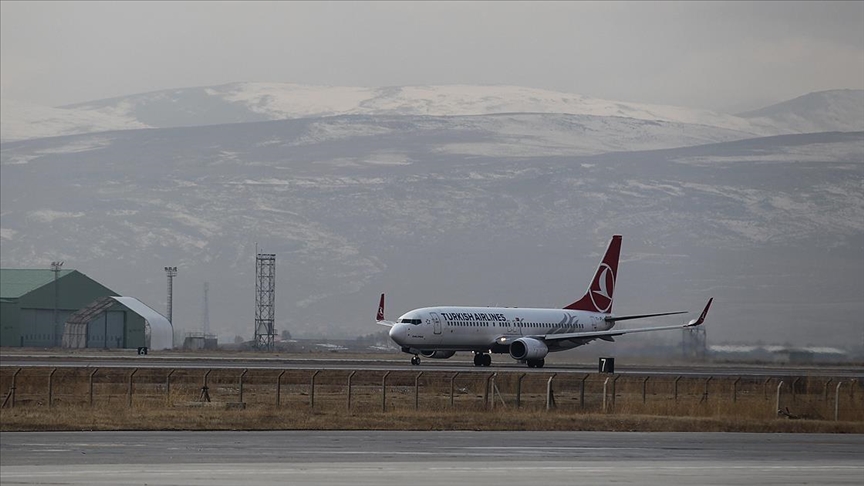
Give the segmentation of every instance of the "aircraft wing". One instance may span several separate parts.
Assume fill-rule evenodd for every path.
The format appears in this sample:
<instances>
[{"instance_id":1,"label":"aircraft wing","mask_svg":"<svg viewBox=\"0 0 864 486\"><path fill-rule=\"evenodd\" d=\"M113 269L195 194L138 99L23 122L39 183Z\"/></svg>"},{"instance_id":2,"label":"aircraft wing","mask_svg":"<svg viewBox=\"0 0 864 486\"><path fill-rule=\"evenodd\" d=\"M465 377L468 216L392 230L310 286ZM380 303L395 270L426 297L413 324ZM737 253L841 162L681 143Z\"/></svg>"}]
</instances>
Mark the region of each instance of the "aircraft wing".
<instances>
[{"instance_id":1,"label":"aircraft wing","mask_svg":"<svg viewBox=\"0 0 864 486\"><path fill-rule=\"evenodd\" d=\"M383 292L380 297L379 305L376 317L376 324L383 325L388 327L392 327L396 323L392 321L385 320L384 315L384 305L385 295Z\"/></svg>"},{"instance_id":2,"label":"aircraft wing","mask_svg":"<svg viewBox=\"0 0 864 486\"><path fill-rule=\"evenodd\" d=\"M633 315L621 316L610 316L603 319L607 322L613 322L629 320L646 318L664 316L680 314L684 314L688 312L685 311L679 311L675 312L660 313L650 314Z\"/></svg>"},{"instance_id":3,"label":"aircraft wing","mask_svg":"<svg viewBox=\"0 0 864 486\"><path fill-rule=\"evenodd\" d=\"M548 334L537 337L545 341L550 342L575 339L584 339L589 340L598 339L612 341L613 337L631 333L690 328L700 326L704 321L714 298L710 298L699 318L691 320L689 323L682 325L650 327L601 331L595 331L555 334ZM639 316L623 316L629 318L636 318ZM646 317L656 315L646 315ZM668 314L677 314L677 312Z\"/></svg>"}]
</instances>

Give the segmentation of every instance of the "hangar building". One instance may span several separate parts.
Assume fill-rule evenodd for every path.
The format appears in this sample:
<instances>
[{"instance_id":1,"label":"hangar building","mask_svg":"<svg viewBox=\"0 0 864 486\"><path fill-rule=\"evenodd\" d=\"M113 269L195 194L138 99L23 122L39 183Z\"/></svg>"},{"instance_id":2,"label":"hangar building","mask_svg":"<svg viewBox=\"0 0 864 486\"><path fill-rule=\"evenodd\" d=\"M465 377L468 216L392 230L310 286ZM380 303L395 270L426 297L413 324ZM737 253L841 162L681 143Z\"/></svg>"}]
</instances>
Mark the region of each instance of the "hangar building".
<instances>
[{"instance_id":1,"label":"hangar building","mask_svg":"<svg viewBox=\"0 0 864 486\"><path fill-rule=\"evenodd\" d=\"M65 344L72 347L133 348L148 346L157 349L170 348L173 335L170 323L160 314L133 298L123 297L77 270L59 270L55 286L55 271L48 269L0 269L0 346L29 347L58 347ZM55 321L55 296L57 315Z\"/></svg>"}]
</instances>

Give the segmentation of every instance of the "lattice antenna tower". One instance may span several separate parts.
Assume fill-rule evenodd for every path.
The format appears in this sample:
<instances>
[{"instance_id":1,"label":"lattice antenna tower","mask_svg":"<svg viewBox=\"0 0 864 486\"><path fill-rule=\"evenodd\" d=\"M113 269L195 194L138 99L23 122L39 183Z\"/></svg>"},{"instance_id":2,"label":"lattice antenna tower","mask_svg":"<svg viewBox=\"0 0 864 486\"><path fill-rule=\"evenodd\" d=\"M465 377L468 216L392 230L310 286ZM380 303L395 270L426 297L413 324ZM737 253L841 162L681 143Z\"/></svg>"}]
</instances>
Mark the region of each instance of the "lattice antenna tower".
<instances>
[{"instance_id":1,"label":"lattice antenna tower","mask_svg":"<svg viewBox=\"0 0 864 486\"><path fill-rule=\"evenodd\" d=\"M707 345L706 340L706 330L703 326L683 329L682 342L682 352L684 357L687 357L699 359L704 359L705 357Z\"/></svg>"},{"instance_id":2,"label":"lattice antenna tower","mask_svg":"<svg viewBox=\"0 0 864 486\"><path fill-rule=\"evenodd\" d=\"M256 270L255 299L256 303L255 312L255 346L260 350L272 351L274 349L275 335L274 323L275 319L275 254L256 253Z\"/></svg>"},{"instance_id":3,"label":"lattice antenna tower","mask_svg":"<svg viewBox=\"0 0 864 486\"><path fill-rule=\"evenodd\" d=\"M203 291L203 306L202 329L205 335L210 334L209 305L209 300L208 296L209 290L209 282L204 282Z\"/></svg>"}]
</instances>

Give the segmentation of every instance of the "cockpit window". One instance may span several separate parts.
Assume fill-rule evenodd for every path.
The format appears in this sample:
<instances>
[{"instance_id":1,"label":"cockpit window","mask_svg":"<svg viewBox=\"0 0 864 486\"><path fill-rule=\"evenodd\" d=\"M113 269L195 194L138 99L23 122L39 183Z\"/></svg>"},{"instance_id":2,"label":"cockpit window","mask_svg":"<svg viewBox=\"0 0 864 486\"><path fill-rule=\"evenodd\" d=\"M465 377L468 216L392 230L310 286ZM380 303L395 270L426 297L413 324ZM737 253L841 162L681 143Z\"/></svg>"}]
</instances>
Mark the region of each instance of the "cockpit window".
<instances>
[{"instance_id":1,"label":"cockpit window","mask_svg":"<svg viewBox=\"0 0 864 486\"><path fill-rule=\"evenodd\" d=\"M417 324L421 324L423 320L419 319L413 319L403 318L396 321L400 323L412 324L416 325Z\"/></svg>"}]
</instances>

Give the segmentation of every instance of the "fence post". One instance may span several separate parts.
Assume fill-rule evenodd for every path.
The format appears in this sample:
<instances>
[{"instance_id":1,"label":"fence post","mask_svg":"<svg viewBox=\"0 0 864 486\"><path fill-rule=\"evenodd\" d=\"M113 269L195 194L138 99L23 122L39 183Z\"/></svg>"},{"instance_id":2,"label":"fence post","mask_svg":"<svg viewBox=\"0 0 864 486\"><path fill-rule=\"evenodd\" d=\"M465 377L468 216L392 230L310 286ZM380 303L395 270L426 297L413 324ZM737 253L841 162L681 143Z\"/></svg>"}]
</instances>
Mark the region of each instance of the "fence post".
<instances>
[{"instance_id":1,"label":"fence post","mask_svg":"<svg viewBox=\"0 0 864 486\"><path fill-rule=\"evenodd\" d=\"M580 385L580 408L584 409L585 407L585 382L589 377L591 375L587 374L582 378Z\"/></svg>"},{"instance_id":2,"label":"fence post","mask_svg":"<svg viewBox=\"0 0 864 486\"><path fill-rule=\"evenodd\" d=\"M733 403L737 403L737 386L741 379L739 375L733 383L733 394L732 399Z\"/></svg>"},{"instance_id":3,"label":"fence post","mask_svg":"<svg viewBox=\"0 0 864 486\"><path fill-rule=\"evenodd\" d=\"M456 377L460 374L460 372L456 372L451 378L450 383L450 407L453 408L454 406L454 385Z\"/></svg>"},{"instance_id":4,"label":"fence post","mask_svg":"<svg viewBox=\"0 0 864 486\"><path fill-rule=\"evenodd\" d=\"M800 377L796 377L791 384L791 388L792 400L794 404L796 401L796 386L798 382L799 382L801 378Z\"/></svg>"},{"instance_id":5,"label":"fence post","mask_svg":"<svg viewBox=\"0 0 864 486\"><path fill-rule=\"evenodd\" d=\"M772 378L768 377L763 383L763 389L764 399L767 400L769 399L767 394L768 386L769 383Z\"/></svg>"},{"instance_id":6,"label":"fence post","mask_svg":"<svg viewBox=\"0 0 864 486\"><path fill-rule=\"evenodd\" d=\"M555 404L552 386L552 382L557 373L553 373L550 377L547 382L546 405L546 410L549 411Z\"/></svg>"},{"instance_id":7,"label":"fence post","mask_svg":"<svg viewBox=\"0 0 864 486\"><path fill-rule=\"evenodd\" d=\"M824 384L824 396L823 401L827 402L829 398L829 386L830 384L833 380L833 378L828 378L826 382Z\"/></svg>"},{"instance_id":8,"label":"fence post","mask_svg":"<svg viewBox=\"0 0 864 486\"><path fill-rule=\"evenodd\" d=\"M494 378L495 374L494 372L493 374L492 374L486 378L484 396L484 408L490 408L489 400L490 386L490 381ZM494 398L493 396L493 400L494 402Z\"/></svg>"},{"instance_id":9,"label":"fence post","mask_svg":"<svg viewBox=\"0 0 864 486\"><path fill-rule=\"evenodd\" d=\"M352 379L355 374L358 371L354 370L349 374L348 378L347 389L347 409L349 412L351 408L352 388Z\"/></svg>"},{"instance_id":10,"label":"fence post","mask_svg":"<svg viewBox=\"0 0 864 486\"><path fill-rule=\"evenodd\" d=\"M621 376L619 373L612 381L611 406L613 412L614 412L616 403L616 383Z\"/></svg>"},{"instance_id":11,"label":"fence post","mask_svg":"<svg viewBox=\"0 0 864 486\"><path fill-rule=\"evenodd\" d=\"M310 409L314 410L315 402L315 379L317 375L322 371L317 369L311 376L310 393Z\"/></svg>"},{"instance_id":12,"label":"fence post","mask_svg":"<svg viewBox=\"0 0 864 486\"><path fill-rule=\"evenodd\" d=\"M700 403L704 402L703 401L707 402L709 397L709 383L713 380L713 376L709 376L709 377L705 382L705 384L702 398L700 399Z\"/></svg>"},{"instance_id":13,"label":"fence post","mask_svg":"<svg viewBox=\"0 0 864 486\"><path fill-rule=\"evenodd\" d=\"M282 370L280 374L279 374L277 378L276 389L276 405L277 407L281 406L281 380L282 376L286 373L286 370Z\"/></svg>"},{"instance_id":14,"label":"fence post","mask_svg":"<svg viewBox=\"0 0 864 486\"><path fill-rule=\"evenodd\" d=\"M171 384L171 377L176 370L172 368L166 377L166 404L170 406L171 400L171 394L170 390Z\"/></svg>"},{"instance_id":15,"label":"fence post","mask_svg":"<svg viewBox=\"0 0 864 486\"><path fill-rule=\"evenodd\" d=\"M607 411L607 389L610 378L608 377L607 377L604 382L603 389L602 410L605 414Z\"/></svg>"},{"instance_id":16,"label":"fence post","mask_svg":"<svg viewBox=\"0 0 864 486\"><path fill-rule=\"evenodd\" d=\"M244 382L244 378L248 371L248 369L244 369L240 376L239 377L239 403L243 403Z\"/></svg>"},{"instance_id":17,"label":"fence post","mask_svg":"<svg viewBox=\"0 0 864 486\"><path fill-rule=\"evenodd\" d=\"M10 407L14 409L16 399L17 379L18 374L23 370L19 367L13 375L12 380L12 384L10 392L11 399L10 403Z\"/></svg>"},{"instance_id":18,"label":"fence post","mask_svg":"<svg viewBox=\"0 0 864 486\"><path fill-rule=\"evenodd\" d=\"M491 394L491 400L490 407L493 411L495 408L495 389L496 391L495 377L497 376L497 372L492 375L488 381L489 385L489 390ZM500 394L499 397L500 399Z\"/></svg>"},{"instance_id":19,"label":"fence post","mask_svg":"<svg viewBox=\"0 0 864 486\"><path fill-rule=\"evenodd\" d=\"M210 402L211 400L209 393L208 380L209 375L213 369L208 369L208 371L204 374L203 379L203 383L199 400L201 402Z\"/></svg>"},{"instance_id":20,"label":"fence post","mask_svg":"<svg viewBox=\"0 0 864 486\"><path fill-rule=\"evenodd\" d=\"M854 389L859 380L853 378L850 382L850 393L849 391L850 402L854 403Z\"/></svg>"},{"instance_id":21,"label":"fence post","mask_svg":"<svg viewBox=\"0 0 864 486\"><path fill-rule=\"evenodd\" d=\"M839 421L839 407L840 389L843 381L839 381L836 387L835 392L835 402L834 419L835 421Z\"/></svg>"},{"instance_id":22,"label":"fence post","mask_svg":"<svg viewBox=\"0 0 864 486\"><path fill-rule=\"evenodd\" d=\"M386 381L388 376L391 372L392 371L388 371L383 375L382 382L382 412L386 412ZM451 404L452 402L452 385L451 387Z\"/></svg>"},{"instance_id":23,"label":"fence post","mask_svg":"<svg viewBox=\"0 0 864 486\"><path fill-rule=\"evenodd\" d=\"M423 374L422 370L421 372L419 372L415 379L415 410L419 410L419 382L420 378Z\"/></svg>"},{"instance_id":24,"label":"fence post","mask_svg":"<svg viewBox=\"0 0 864 486\"><path fill-rule=\"evenodd\" d=\"M778 412L781 410L780 407L781 390L783 383L782 379L778 384L776 392L775 410Z\"/></svg>"},{"instance_id":25,"label":"fence post","mask_svg":"<svg viewBox=\"0 0 864 486\"><path fill-rule=\"evenodd\" d=\"M48 384L48 406L50 409L53 405L53 376L56 372L58 368L53 368L49 375Z\"/></svg>"},{"instance_id":26,"label":"fence post","mask_svg":"<svg viewBox=\"0 0 864 486\"><path fill-rule=\"evenodd\" d=\"M674 381L674 401L677 402L678 400L678 383L682 378L682 376L677 376L677 377Z\"/></svg>"},{"instance_id":27,"label":"fence post","mask_svg":"<svg viewBox=\"0 0 864 486\"><path fill-rule=\"evenodd\" d=\"M98 367L90 373L89 378L89 406L93 408L94 402L94 376L98 371Z\"/></svg>"},{"instance_id":28,"label":"fence post","mask_svg":"<svg viewBox=\"0 0 864 486\"><path fill-rule=\"evenodd\" d=\"M139 368L135 368L129 376L128 389L128 397L127 406L131 408L132 407L133 385L133 378L136 373L137 373L138 369Z\"/></svg>"},{"instance_id":29,"label":"fence post","mask_svg":"<svg viewBox=\"0 0 864 486\"><path fill-rule=\"evenodd\" d=\"M644 378L642 386L642 403L645 404L646 402L647 384L650 378L650 376Z\"/></svg>"},{"instance_id":30,"label":"fence post","mask_svg":"<svg viewBox=\"0 0 864 486\"><path fill-rule=\"evenodd\" d=\"M522 381L526 375L527 374L523 373L517 378L516 395L516 408L520 408L521 406L521 385Z\"/></svg>"}]
</instances>

